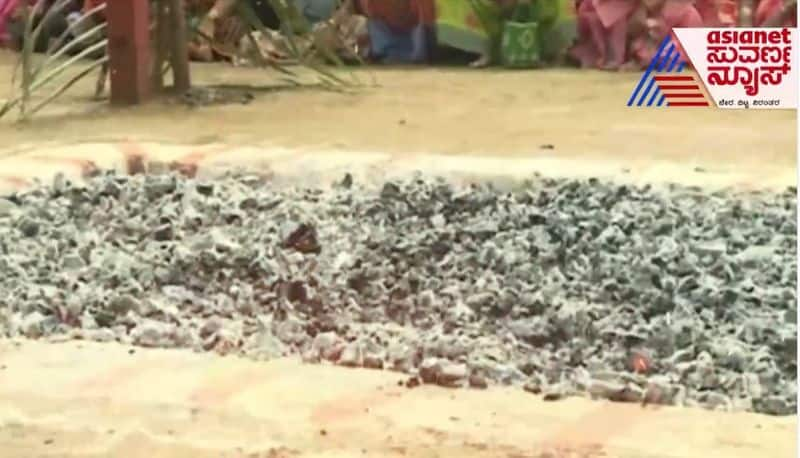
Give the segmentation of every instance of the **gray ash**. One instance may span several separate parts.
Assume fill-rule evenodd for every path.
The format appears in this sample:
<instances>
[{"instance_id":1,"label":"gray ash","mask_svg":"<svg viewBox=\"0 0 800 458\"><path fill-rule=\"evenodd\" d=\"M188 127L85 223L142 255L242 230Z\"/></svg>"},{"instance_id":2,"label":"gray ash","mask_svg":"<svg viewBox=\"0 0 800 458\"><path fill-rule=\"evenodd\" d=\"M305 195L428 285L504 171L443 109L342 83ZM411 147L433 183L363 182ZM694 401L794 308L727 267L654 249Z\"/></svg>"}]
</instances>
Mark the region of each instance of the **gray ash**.
<instances>
[{"instance_id":1,"label":"gray ash","mask_svg":"<svg viewBox=\"0 0 800 458\"><path fill-rule=\"evenodd\" d=\"M360 186L349 177L328 189L287 189L244 174L203 181L172 175L100 175L79 186L57 176L52 184L0 200L0 335L39 338L55 335L156 347L181 347L267 359L292 354L309 361L408 372L410 387L421 382L453 387L511 383L553 399L582 394L616 401L689 405L790 415L796 410L796 193L711 193L697 188L632 186L593 180L536 179L508 193L486 185L456 187L443 180L420 176L374 189ZM648 364L637 368L630 363L635 355Z\"/></svg>"}]
</instances>

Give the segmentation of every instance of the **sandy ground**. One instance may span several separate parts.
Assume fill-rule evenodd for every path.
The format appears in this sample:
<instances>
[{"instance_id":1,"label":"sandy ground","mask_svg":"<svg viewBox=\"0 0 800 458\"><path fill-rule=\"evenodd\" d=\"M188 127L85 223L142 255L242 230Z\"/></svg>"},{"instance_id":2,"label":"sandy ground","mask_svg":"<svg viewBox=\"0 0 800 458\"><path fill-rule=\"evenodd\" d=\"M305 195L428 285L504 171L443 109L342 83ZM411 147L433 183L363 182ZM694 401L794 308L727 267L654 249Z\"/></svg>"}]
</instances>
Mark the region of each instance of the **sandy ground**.
<instances>
[{"instance_id":1,"label":"sandy ground","mask_svg":"<svg viewBox=\"0 0 800 458\"><path fill-rule=\"evenodd\" d=\"M462 177L525 177L536 171L549 175L603 176L640 182L671 181L696 185L777 188L796 184L796 113L791 111L720 111L712 109L629 109L624 106L638 76L572 71L501 72L454 69L395 69L356 73L362 81L380 83L352 94L284 90L261 94L253 104L194 110L156 102L140 108L116 110L89 101L90 80L31 124L22 126L0 120L0 192L28 186L34 178L47 178L58 171L77 176L87 160L103 167L124 168L126 154L137 151L154 160L198 163L212 171L235 165L313 184L350 170L371 179L420 169ZM512 390L456 391L426 387L412 390L398 387L399 374L302 365L292 360L258 363L175 351L135 350L114 345L25 343L0 342L0 457L342 457L363 456L544 458L546 451L570 446L575 457L668 458L750 458L795 456L797 419L675 409L653 409L580 400L546 403L527 393ZM265 72L208 65L195 67L195 80L202 83L275 84ZM7 75L13 62L9 54L0 54L0 74ZM0 82L0 96L10 89L5 79Z\"/></svg>"},{"instance_id":2,"label":"sandy ground","mask_svg":"<svg viewBox=\"0 0 800 458\"><path fill-rule=\"evenodd\" d=\"M794 456L796 419L670 408L643 408L638 405L595 402L577 399L549 403L519 390L501 389L455 391L430 387L410 389L398 386L401 375L388 372L304 365L292 360L257 363L230 357L219 358L179 351L134 349L115 345L72 342L59 344L2 342L0 348L0 446L5 457L271 457L494 457L517 458L573 457L666 458L774 458Z\"/></svg>"},{"instance_id":3,"label":"sandy ground","mask_svg":"<svg viewBox=\"0 0 800 458\"><path fill-rule=\"evenodd\" d=\"M149 144L152 150L167 144L192 146L225 145L231 149L251 146L250 161L279 152L283 157L308 153L315 158L303 165L324 167L329 156L356 153L390 155L408 162L424 153L462 158L506 160L497 166L505 173L518 171L520 162L532 164L527 168L621 170L656 178L666 175L679 180L709 181L707 174L725 174L728 184L790 184L796 182L796 113L792 111L725 111L701 108L633 109L624 106L639 75L555 69L536 72L489 71L453 68L446 69L412 68L359 71L354 75L368 86L352 95L315 90L262 92L252 105L196 109L153 103L145 107L112 111L104 104L88 103L94 82L87 80L30 126L15 126L0 121L0 156L60 153L69 146L95 158L105 155L88 144L112 144L128 140ZM195 81L201 84L240 84L275 85L275 78L265 71L212 65L195 66ZM0 54L0 74L9 75L14 59L8 54ZM0 80L0 97L9 92L9 78ZM480 171L487 166L479 163L471 168ZM439 159L424 162L437 165Z\"/></svg>"}]
</instances>

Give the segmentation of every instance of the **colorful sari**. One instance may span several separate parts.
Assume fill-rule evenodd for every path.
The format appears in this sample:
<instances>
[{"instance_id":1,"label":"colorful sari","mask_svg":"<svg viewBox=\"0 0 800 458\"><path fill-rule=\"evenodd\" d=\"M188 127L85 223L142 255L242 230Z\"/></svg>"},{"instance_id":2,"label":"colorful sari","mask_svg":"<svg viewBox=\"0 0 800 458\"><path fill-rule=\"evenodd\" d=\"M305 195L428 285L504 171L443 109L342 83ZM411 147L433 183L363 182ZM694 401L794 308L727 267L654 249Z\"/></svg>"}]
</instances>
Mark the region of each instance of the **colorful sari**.
<instances>
[{"instance_id":1,"label":"colorful sari","mask_svg":"<svg viewBox=\"0 0 800 458\"><path fill-rule=\"evenodd\" d=\"M734 27L737 25L738 13L738 2L735 0L695 0L695 6L702 19L704 27Z\"/></svg>"},{"instance_id":2,"label":"colorful sari","mask_svg":"<svg viewBox=\"0 0 800 458\"><path fill-rule=\"evenodd\" d=\"M504 20L512 13L516 4L516 0L436 0L436 28L438 44L477 54L488 53L492 59L497 59L499 51L499 45L502 37ZM575 14L573 0L533 0L537 2L555 2L555 9L553 17L546 18L533 18L539 21L543 56L546 60L555 59L567 49L575 35ZM534 2L534 11L537 6Z\"/></svg>"},{"instance_id":3,"label":"colorful sari","mask_svg":"<svg viewBox=\"0 0 800 458\"><path fill-rule=\"evenodd\" d=\"M11 38L7 28L8 23L12 20L14 14L19 3L19 0L0 0L0 47L7 46Z\"/></svg>"},{"instance_id":4,"label":"colorful sari","mask_svg":"<svg viewBox=\"0 0 800 458\"><path fill-rule=\"evenodd\" d=\"M647 67L655 55L660 44L667 36L673 34L673 28L692 28L703 27L703 22L700 14L690 0L665 0L659 10L649 21L649 36L636 37L631 44L631 58L642 68ZM678 49L684 61L688 60L683 49L678 44ZM673 40L677 41L673 35Z\"/></svg>"},{"instance_id":5,"label":"colorful sari","mask_svg":"<svg viewBox=\"0 0 800 458\"><path fill-rule=\"evenodd\" d=\"M557 15L542 31L542 56L545 61L562 61L575 40L577 36L577 15L576 6L574 0L557 0Z\"/></svg>"},{"instance_id":6,"label":"colorful sari","mask_svg":"<svg viewBox=\"0 0 800 458\"><path fill-rule=\"evenodd\" d=\"M784 14L784 8L796 8L796 1L794 3L782 0L760 0L757 5L753 20L755 27L797 27L797 19L796 14Z\"/></svg>"},{"instance_id":7,"label":"colorful sari","mask_svg":"<svg viewBox=\"0 0 800 458\"><path fill-rule=\"evenodd\" d=\"M493 54L497 52L496 46L499 42L502 31L502 6L494 0L436 0L436 28L437 44L476 54Z\"/></svg>"},{"instance_id":8,"label":"colorful sari","mask_svg":"<svg viewBox=\"0 0 800 458\"><path fill-rule=\"evenodd\" d=\"M577 29L578 41L571 50L571 54L583 68L602 68L615 69L621 67L626 61L626 50L629 22L637 7L637 2L630 0L582 0L578 9Z\"/></svg>"},{"instance_id":9,"label":"colorful sari","mask_svg":"<svg viewBox=\"0 0 800 458\"><path fill-rule=\"evenodd\" d=\"M367 24L370 40L370 60L391 64L416 63L425 62L429 60L434 42L434 35L433 26L435 13L433 0L358 0L359 12L368 18Z\"/></svg>"}]
</instances>

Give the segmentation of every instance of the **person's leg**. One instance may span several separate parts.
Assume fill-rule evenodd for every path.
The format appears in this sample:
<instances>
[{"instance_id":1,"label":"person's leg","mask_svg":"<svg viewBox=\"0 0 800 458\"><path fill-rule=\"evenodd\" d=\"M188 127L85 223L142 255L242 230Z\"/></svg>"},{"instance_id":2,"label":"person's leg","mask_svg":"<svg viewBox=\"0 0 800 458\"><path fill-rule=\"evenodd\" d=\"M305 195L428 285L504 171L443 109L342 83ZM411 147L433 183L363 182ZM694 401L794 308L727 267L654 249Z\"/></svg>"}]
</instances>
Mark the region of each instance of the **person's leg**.
<instances>
[{"instance_id":1,"label":"person's leg","mask_svg":"<svg viewBox=\"0 0 800 458\"><path fill-rule=\"evenodd\" d=\"M65 39L64 44L65 44L82 36L81 42L70 48L69 54L73 55L96 43L105 37L104 33L100 31L96 31L88 36L84 35L101 23L101 18L95 14L90 17L84 17L82 12L78 11L73 11L66 16L66 21L69 28L69 36ZM95 58L101 57L105 53L105 49L99 49L92 53L90 57Z\"/></svg>"},{"instance_id":2,"label":"person's leg","mask_svg":"<svg viewBox=\"0 0 800 458\"><path fill-rule=\"evenodd\" d=\"M313 24L330 19L334 14L337 8L338 4L337 0L293 0L293 2L298 11L302 14L309 23Z\"/></svg>"},{"instance_id":3,"label":"person's leg","mask_svg":"<svg viewBox=\"0 0 800 458\"><path fill-rule=\"evenodd\" d=\"M495 32L502 29L499 26L499 16L492 9L494 5L491 0L436 0L436 38L438 45L455 49L480 56L477 61L473 62L473 66L485 66L490 62L495 48L492 31L494 22L498 22Z\"/></svg>"},{"instance_id":4,"label":"person's leg","mask_svg":"<svg viewBox=\"0 0 800 458\"><path fill-rule=\"evenodd\" d=\"M370 39L370 49L369 58L375 61L388 64L405 64L415 62L415 50L411 32L404 33L395 31L387 24L381 20L369 18L367 23Z\"/></svg>"},{"instance_id":5,"label":"person's leg","mask_svg":"<svg viewBox=\"0 0 800 458\"><path fill-rule=\"evenodd\" d=\"M23 47L24 43L24 22L20 19L13 19L7 23L7 31L9 38L9 47L13 50L17 51L21 51Z\"/></svg>"},{"instance_id":6,"label":"person's leg","mask_svg":"<svg viewBox=\"0 0 800 458\"><path fill-rule=\"evenodd\" d=\"M603 64L603 68L607 70L617 70L626 62L627 40L627 20L624 18L616 22L608 32L606 46L607 51L606 60Z\"/></svg>"},{"instance_id":7,"label":"person's leg","mask_svg":"<svg viewBox=\"0 0 800 458\"><path fill-rule=\"evenodd\" d=\"M578 41L574 47L570 51L573 57L578 60L581 68L600 68L605 64L607 52L607 41L606 36L607 32L603 26L602 22L591 0L584 0L580 5L577 12L578 16Z\"/></svg>"},{"instance_id":8,"label":"person's leg","mask_svg":"<svg viewBox=\"0 0 800 458\"><path fill-rule=\"evenodd\" d=\"M481 68L489 66L499 56L500 42L502 40L503 28L503 8L506 2L495 0L471 0L472 7L486 35L486 39L484 45L484 49L479 58L469 65L474 68Z\"/></svg>"},{"instance_id":9,"label":"person's leg","mask_svg":"<svg viewBox=\"0 0 800 458\"><path fill-rule=\"evenodd\" d=\"M266 27L273 30L279 30L281 25L280 19L267 0L248 0L262 24Z\"/></svg>"},{"instance_id":10,"label":"person's leg","mask_svg":"<svg viewBox=\"0 0 800 458\"><path fill-rule=\"evenodd\" d=\"M37 40L34 48L35 52L46 52L50 46L51 40L56 40L66 31L69 26L65 12L56 12L48 17L44 16L40 19L42 25L41 32Z\"/></svg>"}]
</instances>

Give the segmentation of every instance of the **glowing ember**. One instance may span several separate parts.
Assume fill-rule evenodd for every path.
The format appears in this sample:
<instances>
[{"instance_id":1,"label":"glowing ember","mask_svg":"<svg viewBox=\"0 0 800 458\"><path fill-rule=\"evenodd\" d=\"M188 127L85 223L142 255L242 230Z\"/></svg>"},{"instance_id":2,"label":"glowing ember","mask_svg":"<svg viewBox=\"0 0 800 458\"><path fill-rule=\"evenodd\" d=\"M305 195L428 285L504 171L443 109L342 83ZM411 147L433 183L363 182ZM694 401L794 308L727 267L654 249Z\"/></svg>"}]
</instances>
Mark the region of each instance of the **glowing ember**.
<instances>
[{"instance_id":1,"label":"glowing ember","mask_svg":"<svg viewBox=\"0 0 800 458\"><path fill-rule=\"evenodd\" d=\"M634 354L631 363L634 371L638 373L644 373L648 371L650 366L649 360L644 356L640 354Z\"/></svg>"}]
</instances>

